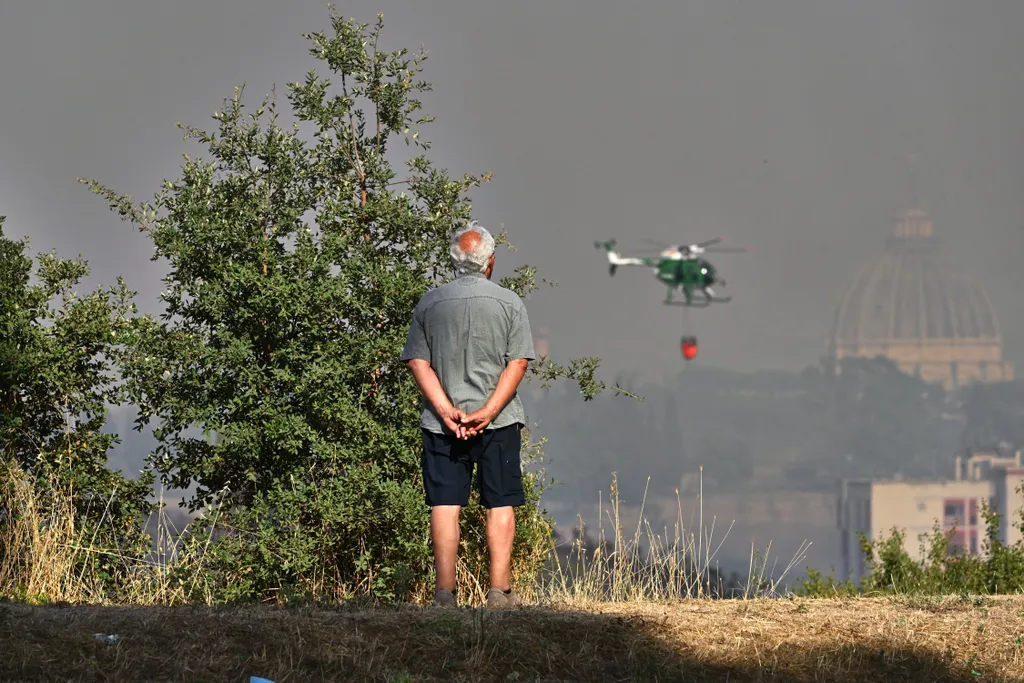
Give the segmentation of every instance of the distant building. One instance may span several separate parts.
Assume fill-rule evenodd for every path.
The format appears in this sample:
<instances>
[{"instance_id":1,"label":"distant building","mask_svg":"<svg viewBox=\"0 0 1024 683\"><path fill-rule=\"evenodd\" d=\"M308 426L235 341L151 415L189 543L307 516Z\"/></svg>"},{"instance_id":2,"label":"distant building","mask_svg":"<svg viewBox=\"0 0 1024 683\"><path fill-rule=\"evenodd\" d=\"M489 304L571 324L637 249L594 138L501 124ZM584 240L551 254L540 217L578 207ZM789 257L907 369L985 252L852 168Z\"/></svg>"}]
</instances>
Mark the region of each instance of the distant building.
<instances>
[{"instance_id":1,"label":"distant building","mask_svg":"<svg viewBox=\"0 0 1024 683\"><path fill-rule=\"evenodd\" d=\"M881 356L890 359L905 373L921 377L924 381L941 383L948 391L975 382L997 382L1013 380L1014 366L1003 359L1003 343L997 318L984 288L942 255L929 215L919 208L901 212L882 253L866 264L846 289L837 307L829 344L829 356L834 362L848 357L871 358Z\"/></svg>"},{"instance_id":2,"label":"distant building","mask_svg":"<svg viewBox=\"0 0 1024 683\"><path fill-rule=\"evenodd\" d=\"M979 554L988 529L980 514L983 501L1000 516L1000 538L1005 545L1012 545L1022 539L1021 531L1013 525L1019 521L1024 497L1017 489L1024 484L1024 468L1020 450L1011 455L993 450L972 452L968 458L956 456L953 479L947 480L843 480L839 483L837 515L842 563L842 577L858 581L867 574L857 536L862 531L873 541L890 536L894 526L904 532L904 549L913 559L922 560L921 535L931 536L937 521L944 533L951 533L950 550Z\"/></svg>"}]
</instances>

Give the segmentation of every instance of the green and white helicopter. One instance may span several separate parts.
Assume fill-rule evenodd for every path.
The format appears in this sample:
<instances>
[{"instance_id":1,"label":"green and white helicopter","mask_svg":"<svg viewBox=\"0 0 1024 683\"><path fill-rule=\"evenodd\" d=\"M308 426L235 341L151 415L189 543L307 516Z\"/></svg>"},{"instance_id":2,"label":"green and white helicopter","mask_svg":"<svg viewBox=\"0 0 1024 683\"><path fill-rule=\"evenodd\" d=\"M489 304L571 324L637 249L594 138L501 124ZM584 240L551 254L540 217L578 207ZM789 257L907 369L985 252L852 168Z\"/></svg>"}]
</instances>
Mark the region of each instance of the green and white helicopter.
<instances>
[{"instance_id":1,"label":"green and white helicopter","mask_svg":"<svg viewBox=\"0 0 1024 683\"><path fill-rule=\"evenodd\" d=\"M697 307L706 307L714 303L728 303L732 297L718 297L713 289L713 285L726 285L725 281L719 278L715 267L700 255L710 252L747 252L746 248L712 247L725 239L720 237L691 245L661 245L660 253L656 256L624 257L615 250L616 240L612 239L604 242L595 242L595 247L606 251L610 275L614 276L619 266L644 266L652 269L656 278L668 287L664 304ZM673 293L679 289L683 295L683 300L673 300ZM701 296L694 296L699 291Z\"/></svg>"}]
</instances>

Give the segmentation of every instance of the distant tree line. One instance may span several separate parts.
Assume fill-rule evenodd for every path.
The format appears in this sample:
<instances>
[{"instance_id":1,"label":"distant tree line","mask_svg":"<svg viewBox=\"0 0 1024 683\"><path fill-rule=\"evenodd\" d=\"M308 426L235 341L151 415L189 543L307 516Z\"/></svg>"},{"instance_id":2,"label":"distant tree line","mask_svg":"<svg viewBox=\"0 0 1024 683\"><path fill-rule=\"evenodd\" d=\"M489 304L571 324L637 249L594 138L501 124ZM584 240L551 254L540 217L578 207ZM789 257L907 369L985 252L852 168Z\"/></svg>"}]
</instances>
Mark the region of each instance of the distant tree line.
<instances>
[{"instance_id":1,"label":"distant tree line","mask_svg":"<svg viewBox=\"0 0 1024 683\"><path fill-rule=\"evenodd\" d=\"M547 441L548 472L560 482L548 495L559 500L595 501L599 491L606 491L611 473L616 471L623 500L639 503L650 478L649 495L671 495L684 476L702 467L706 491L735 492L754 489L832 491L841 477L952 477L953 457L967 447L989 447L1000 441L1024 446L1024 381L972 385L955 393L902 372L889 359L870 359L843 359L836 374L826 360L801 372L740 372L696 366L662 380L639 383L620 376L618 383L645 397L644 403L616 402L600 396L583 410L555 391L529 400L531 415L553 416L538 423Z\"/></svg>"}]
</instances>

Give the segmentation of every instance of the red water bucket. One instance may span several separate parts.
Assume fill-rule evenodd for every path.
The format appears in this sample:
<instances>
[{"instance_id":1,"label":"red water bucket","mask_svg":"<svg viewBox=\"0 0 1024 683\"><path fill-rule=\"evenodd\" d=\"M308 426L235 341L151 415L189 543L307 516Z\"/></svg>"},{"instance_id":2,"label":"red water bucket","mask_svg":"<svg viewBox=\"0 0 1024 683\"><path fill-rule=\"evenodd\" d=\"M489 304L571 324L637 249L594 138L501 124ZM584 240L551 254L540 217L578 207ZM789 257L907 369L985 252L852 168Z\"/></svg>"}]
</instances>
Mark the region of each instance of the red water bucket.
<instances>
[{"instance_id":1,"label":"red water bucket","mask_svg":"<svg viewBox=\"0 0 1024 683\"><path fill-rule=\"evenodd\" d=\"M694 337L684 337L681 341L681 349L683 357L688 360L692 359L697 355L698 349L697 339Z\"/></svg>"}]
</instances>

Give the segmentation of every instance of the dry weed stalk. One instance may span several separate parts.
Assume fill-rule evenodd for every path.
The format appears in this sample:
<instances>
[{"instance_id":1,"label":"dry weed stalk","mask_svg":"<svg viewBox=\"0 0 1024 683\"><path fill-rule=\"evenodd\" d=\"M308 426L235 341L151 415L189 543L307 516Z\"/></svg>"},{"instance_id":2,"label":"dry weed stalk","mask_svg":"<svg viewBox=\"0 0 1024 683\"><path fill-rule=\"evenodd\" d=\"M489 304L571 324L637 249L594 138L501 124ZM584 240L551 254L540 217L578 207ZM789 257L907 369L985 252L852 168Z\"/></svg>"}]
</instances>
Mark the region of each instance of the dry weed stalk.
<instances>
[{"instance_id":1,"label":"dry weed stalk","mask_svg":"<svg viewBox=\"0 0 1024 683\"><path fill-rule=\"evenodd\" d=\"M111 602L111 595L86 559L101 553L114 557L123 567L124 580L116 588L116 603L142 605L214 604L216 587L211 585L202 559L214 538L192 538L192 529L177 530L160 497L158 512L150 522L153 548L144 558L97 547L76 524L72 492L54 482L42 491L23 471L8 465L0 476L0 594L29 600L80 603ZM738 597L745 599L778 596L783 579L803 558L809 543L804 543L778 577L753 547L745 585L726 590L715 558L726 538L714 544L715 518L708 529L704 528L702 501L696 507L699 517L696 531L684 523L682 505L677 489L677 512L672 529L657 534L643 514L647 501L646 490L631 537L624 532L617 477L613 476L609 507L599 502L601 513L596 547L588 548L583 520L568 557L563 558L557 545L552 547L550 567L534 581L516 579L525 602L536 604L585 605L595 603ZM486 589L460 557L458 570L460 601L467 605L481 605ZM429 582L419 582L415 602L430 602ZM613 531L613 542L606 542L605 516ZM352 595L332 595L341 602ZM206 514L220 515L217 507ZM110 524L106 514L101 523Z\"/></svg>"},{"instance_id":2,"label":"dry weed stalk","mask_svg":"<svg viewBox=\"0 0 1024 683\"><path fill-rule=\"evenodd\" d=\"M63 602L81 604L99 604L111 601L110 591L89 560L99 555L113 557L125 570L125 578L116 588L119 602L138 605L166 605L192 603L212 604L211 592L201 562L202 550L194 550L197 544L187 544L188 531L179 531L165 511L161 494L158 512L150 522L154 542L151 552L145 556L135 556L118 550L97 547L95 531L90 537L77 521L73 489L51 476L43 488L15 463L0 464L0 596L15 597L34 602ZM98 527L113 523L107 512L113 499L107 499ZM212 539L204 539L203 550Z\"/></svg>"},{"instance_id":3,"label":"dry weed stalk","mask_svg":"<svg viewBox=\"0 0 1024 683\"><path fill-rule=\"evenodd\" d=\"M715 545L713 541L716 519L712 519L710 529L705 528L703 517L703 476L701 467L697 530L693 531L683 520L683 508L677 488L677 512L671 535L666 528L661 535L656 533L643 515L647 500L647 489L640 507L637 526L630 539L623 534L617 478L614 472L611 488L610 510L599 500L599 509L602 514L595 547L588 549L585 525L580 517L576 537L565 560L556 545L552 559L553 567L538 584L538 598L541 602L580 605L607 602L655 601L739 597L749 599L780 596L784 579L805 557L810 544L806 540L778 576L774 569L766 576L767 562L761 560L759 551L752 546L746 582L741 588L726 589L716 557L734 523L730 524L722 540ZM606 541L603 519L606 514L613 530L612 544Z\"/></svg>"},{"instance_id":4,"label":"dry weed stalk","mask_svg":"<svg viewBox=\"0 0 1024 683\"><path fill-rule=\"evenodd\" d=\"M19 595L31 600L42 598L54 601L95 603L101 594L98 578L84 566L76 573L78 554L68 548L81 547L89 540L84 538L84 531L77 527L70 494L51 481L48 495L49 501L44 501L34 482L19 469L10 464L4 464L0 474L0 573L0 595Z\"/></svg>"}]
</instances>

